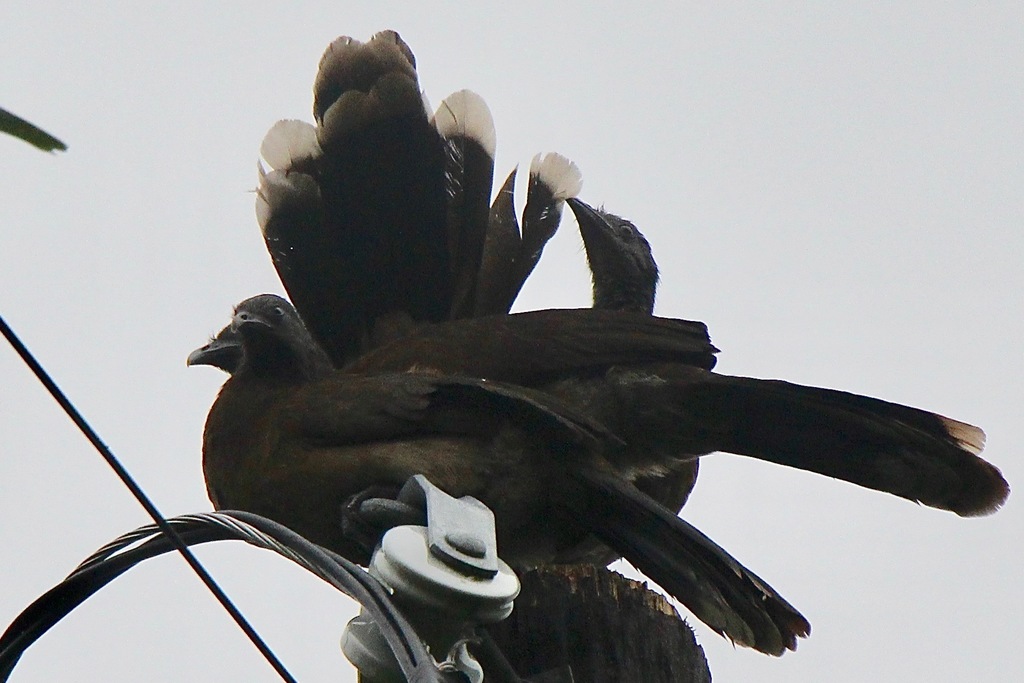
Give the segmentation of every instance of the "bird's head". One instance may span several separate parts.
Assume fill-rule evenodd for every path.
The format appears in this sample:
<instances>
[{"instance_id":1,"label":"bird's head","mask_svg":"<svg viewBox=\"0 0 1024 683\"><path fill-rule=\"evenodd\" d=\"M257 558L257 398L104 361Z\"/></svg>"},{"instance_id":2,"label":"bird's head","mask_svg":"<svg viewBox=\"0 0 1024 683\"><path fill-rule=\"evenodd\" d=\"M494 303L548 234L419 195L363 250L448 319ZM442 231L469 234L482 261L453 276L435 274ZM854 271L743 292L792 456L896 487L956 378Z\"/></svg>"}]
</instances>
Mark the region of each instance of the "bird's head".
<instances>
[{"instance_id":1,"label":"bird's head","mask_svg":"<svg viewBox=\"0 0 1024 683\"><path fill-rule=\"evenodd\" d=\"M207 344L193 351L188 358L187 365L213 365L235 376L244 375L290 381L308 381L322 376L333 369L326 355L308 332L293 306L281 297L269 294L263 294L246 299L235 307L231 322Z\"/></svg>"},{"instance_id":2,"label":"bird's head","mask_svg":"<svg viewBox=\"0 0 1024 683\"><path fill-rule=\"evenodd\" d=\"M248 298L235 306L229 329L243 341L252 336L268 335L277 337L287 342L294 337L302 324L293 306L281 297L271 294L262 294Z\"/></svg>"},{"instance_id":3,"label":"bird's head","mask_svg":"<svg viewBox=\"0 0 1024 683\"><path fill-rule=\"evenodd\" d=\"M636 226L625 218L594 208L574 197L566 200L576 218L584 244L593 279L594 307L618 310L632 310L652 314L658 280L658 269L649 243Z\"/></svg>"},{"instance_id":4,"label":"bird's head","mask_svg":"<svg viewBox=\"0 0 1024 683\"><path fill-rule=\"evenodd\" d=\"M294 307L282 297L270 294L261 294L245 300L236 306L228 329L240 339L244 355L236 373L246 372L259 376L268 376L299 381L314 379L331 370L331 364L322 350L309 333Z\"/></svg>"}]
</instances>

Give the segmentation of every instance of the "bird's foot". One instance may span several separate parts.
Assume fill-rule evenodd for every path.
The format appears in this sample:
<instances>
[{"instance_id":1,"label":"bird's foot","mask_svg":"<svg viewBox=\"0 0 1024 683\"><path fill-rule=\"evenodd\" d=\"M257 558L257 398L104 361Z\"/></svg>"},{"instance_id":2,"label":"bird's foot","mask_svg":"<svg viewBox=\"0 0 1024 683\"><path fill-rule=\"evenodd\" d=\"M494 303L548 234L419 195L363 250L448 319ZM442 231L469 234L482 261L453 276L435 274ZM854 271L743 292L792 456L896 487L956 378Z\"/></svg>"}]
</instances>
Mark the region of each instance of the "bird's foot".
<instances>
[{"instance_id":1,"label":"bird's foot","mask_svg":"<svg viewBox=\"0 0 1024 683\"><path fill-rule=\"evenodd\" d=\"M385 532L396 526L409 525L426 526L426 509L422 506L417 506L398 500L400 487L390 486L372 486L349 498L343 506L341 516L342 530L345 536L372 552Z\"/></svg>"}]
</instances>

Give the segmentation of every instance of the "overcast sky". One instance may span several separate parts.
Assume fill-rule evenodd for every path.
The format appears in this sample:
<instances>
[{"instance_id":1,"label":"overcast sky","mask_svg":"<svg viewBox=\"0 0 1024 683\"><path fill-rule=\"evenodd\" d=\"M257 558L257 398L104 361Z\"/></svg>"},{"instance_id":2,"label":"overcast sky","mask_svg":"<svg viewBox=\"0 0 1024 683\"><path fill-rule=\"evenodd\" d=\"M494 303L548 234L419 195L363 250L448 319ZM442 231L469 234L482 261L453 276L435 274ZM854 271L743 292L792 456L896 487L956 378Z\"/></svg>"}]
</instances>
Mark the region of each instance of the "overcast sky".
<instances>
[{"instance_id":1,"label":"overcast sky","mask_svg":"<svg viewBox=\"0 0 1024 683\"><path fill-rule=\"evenodd\" d=\"M265 130L278 118L311 118L311 88L319 56L332 38L396 28L416 52L422 85L435 104L453 90L470 87L489 101L498 129L498 175L540 151L558 151L577 161L585 177L581 198L632 218L652 243L663 273L657 314L706 321L721 352L718 371L845 389L933 410L984 427L989 438L985 455L1018 487L1024 479L1020 442L1024 388L1024 143L1024 11L1019 3L857 3L670 3L622 12L605 3L514 2L491 8L421 3L105 3L101 5L5 2L0 10L0 104L66 140L69 152L49 156L13 139L0 137L0 313L16 329L167 515L209 510L200 467L201 428L224 375L210 368L186 369L185 355L227 322L232 304L254 293L282 291L258 233L253 207L257 151ZM735 648L696 622L715 681L996 681L1024 671L1022 645L1024 513L1015 497L995 516L968 520L835 481L734 456L707 457L685 516L780 591L812 621L813 635L780 660ZM0 349L0 543L3 547L0 620L5 624L97 547L148 519L9 349ZM146 562L101 592L29 650L12 680L274 681L275 675L177 557ZM337 645L353 603L278 557L237 544L217 544L198 553L300 681L355 680ZM518 302L519 309L589 305L589 279L574 222L568 218Z\"/></svg>"}]
</instances>

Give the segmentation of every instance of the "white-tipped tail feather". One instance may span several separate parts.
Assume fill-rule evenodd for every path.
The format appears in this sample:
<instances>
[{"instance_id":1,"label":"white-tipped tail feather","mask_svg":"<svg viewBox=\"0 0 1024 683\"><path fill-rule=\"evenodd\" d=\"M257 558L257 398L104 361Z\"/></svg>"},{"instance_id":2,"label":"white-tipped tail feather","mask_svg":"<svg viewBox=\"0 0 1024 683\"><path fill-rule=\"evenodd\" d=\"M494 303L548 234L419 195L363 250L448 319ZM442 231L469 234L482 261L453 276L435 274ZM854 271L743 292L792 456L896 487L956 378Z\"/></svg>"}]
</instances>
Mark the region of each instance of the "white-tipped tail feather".
<instances>
[{"instance_id":1,"label":"white-tipped tail feather","mask_svg":"<svg viewBox=\"0 0 1024 683\"><path fill-rule=\"evenodd\" d=\"M259 184L256 193L255 211L261 231L265 236L269 222L283 207L308 206L315 206L321 201L320 188L309 174L295 172L291 173L281 170L265 171L262 164L258 164Z\"/></svg>"},{"instance_id":2,"label":"white-tipped tail feather","mask_svg":"<svg viewBox=\"0 0 1024 683\"><path fill-rule=\"evenodd\" d=\"M472 139L479 143L492 158L496 148L496 134L492 115L484 99L475 92L468 90L459 90L443 100L432 120L441 137L449 138L457 135Z\"/></svg>"},{"instance_id":3,"label":"white-tipped tail feather","mask_svg":"<svg viewBox=\"0 0 1024 683\"><path fill-rule=\"evenodd\" d=\"M538 154L531 160L530 173L531 178L536 178L551 189L555 199L563 200L577 196L582 188L582 175L576 164L560 154L554 153Z\"/></svg>"},{"instance_id":4,"label":"white-tipped tail feather","mask_svg":"<svg viewBox=\"0 0 1024 683\"><path fill-rule=\"evenodd\" d=\"M318 70L322 70L333 61L336 59L342 58L345 53L362 45L361 41L359 41L349 36L340 36L329 44L322 55L318 66Z\"/></svg>"},{"instance_id":5,"label":"white-tipped tail feather","mask_svg":"<svg viewBox=\"0 0 1024 683\"><path fill-rule=\"evenodd\" d=\"M986 440L986 436L983 430L973 425L942 416L939 416L948 434L959 443L961 447L973 454L978 455L983 451Z\"/></svg>"},{"instance_id":6,"label":"white-tipped tail feather","mask_svg":"<svg viewBox=\"0 0 1024 683\"><path fill-rule=\"evenodd\" d=\"M352 64L356 63L354 56L361 54L373 56L376 60L402 66L407 73L415 74L415 58L410 48L395 31L386 30L376 33L365 43L349 36L341 36L330 43L321 57L318 67L318 73L314 89L315 91L322 82L335 79L338 73L351 75Z\"/></svg>"},{"instance_id":7,"label":"white-tipped tail feather","mask_svg":"<svg viewBox=\"0 0 1024 683\"><path fill-rule=\"evenodd\" d=\"M266 134L261 144L260 153L263 158L272 169L285 171L290 169L296 161L314 158L321 155L322 151L318 142L316 128L311 124L299 120L287 119L276 122Z\"/></svg>"}]
</instances>

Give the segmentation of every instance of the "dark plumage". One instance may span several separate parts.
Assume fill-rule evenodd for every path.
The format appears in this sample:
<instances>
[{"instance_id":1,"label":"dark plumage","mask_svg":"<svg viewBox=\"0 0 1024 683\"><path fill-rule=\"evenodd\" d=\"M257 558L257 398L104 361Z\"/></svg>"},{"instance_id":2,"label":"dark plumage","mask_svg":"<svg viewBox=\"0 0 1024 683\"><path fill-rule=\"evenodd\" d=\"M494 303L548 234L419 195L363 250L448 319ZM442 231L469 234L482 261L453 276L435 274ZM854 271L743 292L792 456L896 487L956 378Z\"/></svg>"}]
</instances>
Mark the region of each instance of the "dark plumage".
<instances>
[{"instance_id":1,"label":"dark plumage","mask_svg":"<svg viewBox=\"0 0 1024 683\"><path fill-rule=\"evenodd\" d=\"M809 629L806 621L770 588L675 515L693 486L699 456L717 451L741 454L831 476L966 516L991 513L1005 501L1009 488L997 469L977 456L985 443L981 429L926 411L834 390L713 373L716 352L702 323L652 317L658 273L648 242L630 221L571 199L579 187L578 172L562 158L534 162L521 233L512 202L513 173L486 213L493 163L493 124L478 97L462 92L445 101L426 131L411 94L418 91L413 54L393 32L384 32L364 46L347 38L335 42L321 64L316 91L317 128L282 121L264 142L264 156L275 170L262 177L257 211L275 264L299 311L269 294L241 303L230 327L189 357L189 364L211 364L233 373L210 413L204 441L204 468L212 501L272 516L314 540L354 557L366 550L341 534L339 507L346 497L373 485L400 485L410 474L423 473L454 495L474 494L494 509L505 559L524 564L624 555L722 634L763 651L778 655ZM577 217L593 276L595 309L506 314L556 226L566 198ZM421 157L374 157L390 148L363 144L385 129L390 136L419 135L428 149ZM593 549L597 537L612 554Z\"/></svg>"},{"instance_id":2,"label":"dark plumage","mask_svg":"<svg viewBox=\"0 0 1024 683\"><path fill-rule=\"evenodd\" d=\"M659 277L658 268L648 241L632 222L603 210L596 209L577 199L571 198L566 201L576 217L592 276L593 307L606 310L633 311L648 315L653 314ZM669 470L638 475L634 482L638 489L649 495L670 510L679 511L685 504L696 483L699 467L699 459L684 457ZM598 563L611 558L597 554L593 558Z\"/></svg>"},{"instance_id":3,"label":"dark plumage","mask_svg":"<svg viewBox=\"0 0 1024 683\"><path fill-rule=\"evenodd\" d=\"M792 647L807 622L764 584L744 570L739 574L744 587L718 588L723 576L707 566L706 546L693 549L694 531L629 483L645 476L655 480L688 466L696 455L722 449L826 474L965 514L992 512L1006 498L1007 486L996 469L967 450L980 445L980 429L915 409L846 393L756 379L719 376L710 371L713 351L697 324L647 317L649 324L624 324L620 332L610 322L640 323L644 316L602 310L546 311L456 322L420 329L411 345L422 362L410 365L388 357L387 346L344 373L326 370L322 360L309 362L310 340L294 333L302 328L293 309L269 294L244 302L236 310L231 329L243 342L242 362L213 405L204 438L204 469L211 498L218 507L242 507L281 521L313 539L356 558L361 551L341 535L338 509L344 498L372 485L398 485L412 473L423 473L450 492L477 495L498 513L501 551L516 563L572 561L594 550L586 540L591 535L628 559L688 605L703 620L738 642L778 655L782 647ZM504 362L515 380L545 391L474 378L491 376L464 368L500 368ZM276 327L256 315L262 307L285 311L290 323ZM748 600L751 585L771 596L766 605ZM629 356L633 365L616 365L610 358ZM459 332L457 344L445 344L445 334ZM568 496L568 504L547 500L551 496ZM513 343L532 336L534 346Z\"/></svg>"},{"instance_id":4,"label":"dark plumage","mask_svg":"<svg viewBox=\"0 0 1024 683\"><path fill-rule=\"evenodd\" d=\"M445 151L445 182L447 217L447 244L451 267L452 300L448 313L449 318L467 317L472 314L478 274L489 222L489 206L493 177L496 136L492 118L485 102L478 94L463 89L444 99L433 117L434 124L444 141Z\"/></svg>"},{"instance_id":5,"label":"dark plumage","mask_svg":"<svg viewBox=\"0 0 1024 683\"><path fill-rule=\"evenodd\" d=\"M297 317L275 297L263 294L237 306L231 326L244 348L241 360L211 409L204 436L204 467L210 496L218 508L240 508L271 517L314 541L363 562L367 551L341 534L340 511L345 500L371 486L397 486L419 472L453 495L474 495L494 510L502 558L521 566L549 562L593 534L658 581L712 628L743 644L778 655L810 630L806 620L772 589L701 534L637 490L615 464L622 443L597 422L554 397L520 387L468 377L415 371L362 374L325 372L310 348Z\"/></svg>"},{"instance_id":6,"label":"dark plumage","mask_svg":"<svg viewBox=\"0 0 1024 683\"><path fill-rule=\"evenodd\" d=\"M718 451L741 454L830 476L967 516L992 513L1007 498L1008 486L997 469L977 456L984 444L984 433L976 427L926 411L840 391L798 385L782 381L727 376L710 372L711 363L694 364L696 348L676 348L678 360L645 360L673 348L670 320L650 318L663 326L648 325L648 332L631 329L623 313L606 317L622 323L622 330L604 329L581 335L571 321L582 312L544 312L552 322L543 339L523 334L528 317L509 316L490 327L488 318L423 328L401 343L389 345L365 355L349 368L354 372L378 372L416 368L518 382L541 389L574 405L608 427L628 444L621 466L660 475L698 456ZM545 349L559 350L562 366ZM586 311L593 321L605 311Z\"/></svg>"},{"instance_id":7,"label":"dark plumage","mask_svg":"<svg viewBox=\"0 0 1024 683\"><path fill-rule=\"evenodd\" d=\"M644 488L676 510L684 501L696 475L695 458L717 451L745 455L830 476L967 516L991 513L1005 501L1009 487L996 468L977 456L984 444L984 432L973 426L922 410L844 392L769 380L713 374L714 351L701 324L645 316L653 307L657 268L645 239L631 223L573 200L593 273L595 304L626 309L589 311L589 322L601 317L603 324L581 329L582 312L550 311L425 326L401 341L370 351L348 367L351 372L376 372L418 368L513 382L546 391L597 420L627 442L617 466L647 480ZM546 324L537 327L527 315L542 316ZM671 348L674 358L662 353Z\"/></svg>"},{"instance_id":8,"label":"dark plumage","mask_svg":"<svg viewBox=\"0 0 1024 683\"><path fill-rule=\"evenodd\" d=\"M593 280L593 306L600 309L637 311L648 314L653 313L659 276L657 266L648 241L634 224L626 219L604 211L595 209L576 198L566 200L576 217L584 244Z\"/></svg>"},{"instance_id":9,"label":"dark plumage","mask_svg":"<svg viewBox=\"0 0 1024 683\"><path fill-rule=\"evenodd\" d=\"M257 212L267 245L282 281L314 336L332 358L350 358L378 334L387 337L414 321L446 320L451 299L446 227L444 144L423 104L412 53L396 32L384 30L365 44L344 36L334 41L323 54L314 86L314 127L295 121L279 122L268 134L261 151L273 170L261 175Z\"/></svg>"},{"instance_id":10,"label":"dark plumage","mask_svg":"<svg viewBox=\"0 0 1024 683\"><path fill-rule=\"evenodd\" d=\"M476 286L474 312L477 316L508 313L523 285L539 261L545 245L555 233L560 222L562 205L567 198L575 197L581 186L582 178L574 164L558 154L538 155L531 162L521 232L514 209L515 170L508 176L492 205L489 224Z\"/></svg>"},{"instance_id":11,"label":"dark plumage","mask_svg":"<svg viewBox=\"0 0 1024 683\"><path fill-rule=\"evenodd\" d=\"M271 257L284 285L310 332L337 366L343 366L364 351L401 336L419 324L507 311L548 239L558 226L563 200L579 190L579 172L570 162L552 154L532 166L521 238L512 203L499 200L489 209L495 150L495 128L484 100L470 91L460 91L446 98L433 116L424 106L413 53L395 31L382 31L365 43L344 36L334 41L322 57L314 87L314 126L297 121L279 121L268 133L260 150L271 171L261 169L256 212Z\"/></svg>"},{"instance_id":12,"label":"dark plumage","mask_svg":"<svg viewBox=\"0 0 1024 683\"><path fill-rule=\"evenodd\" d=\"M365 355L341 373L334 372L287 302L267 294L240 304L231 325L212 344L191 354L190 363L208 362L224 367L218 342L244 346L234 373L211 411L204 440L204 466L211 498L218 507L239 507L270 516L353 558L363 551L341 535L338 508L343 498L372 485L398 485L410 474L423 473L453 494L471 493L498 510L502 554L520 563L609 559L624 555L712 626L737 641L777 655L810 627L785 601L746 570L724 571L715 562L731 563L694 540L702 537L674 515L694 485L697 456L719 450L747 455L824 474L966 515L990 513L1003 502L1009 489L997 469L976 456L984 437L978 428L917 409L838 391L712 373L715 351L702 324L651 317L657 269L648 249L618 249L614 246L647 244L621 235L639 232L575 202L594 276L595 301L631 301L637 311L563 310L485 317L421 327L406 338ZM561 437L540 427L572 423L596 439L574 451L566 469ZM547 532L551 519L578 530L576 534ZM557 482L556 489L521 487L520 480ZM564 494L569 503L551 508L537 501ZM726 577L740 577L740 586L720 587ZM758 585L768 600L748 598ZM460 395L453 404L433 397ZM594 546L595 537L611 550L610 554ZM613 239L599 239L599 230L609 230Z\"/></svg>"},{"instance_id":13,"label":"dark plumage","mask_svg":"<svg viewBox=\"0 0 1024 683\"><path fill-rule=\"evenodd\" d=\"M218 368L229 374L233 373L237 368L241 360L243 351L240 340L228 325L218 333L206 344L196 349L189 354L186 360L187 366L206 365Z\"/></svg>"},{"instance_id":14,"label":"dark plumage","mask_svg":"<svg viewBox=\"0 0 1024 683\"><path fill-rule=\"evenodd\" d=\"M542 530L517 525L535 509L529 496L514 502L472 487L471 493L508 514L501 550L520 563L608 558L587 540L596 537L616 555L624 555L689 606L704 621L739 642L776 654L806 632L804 619L766 587L772 616L757 610L738 618L744 599L724 610L700 602L723 594L714 581L679 584L678 573L710 571L702 552L690 549L692 530L670 512L682 505L694 481L696 456L719 451L746 455L839 478L965 515L990 513L1007 497L1009 486L994 467L977 457L984 435L975 427L894 403L834 390L714 374L715 351L702 324L654 317L641 312L605 310L553 310L482 317L420 328L407 338L362 356L343 373L332 373L294 311L284 300L266 294L241 304L231 325L221 336L244 344L243 362L221 392L208 421L204 450L209 493L216 506L248 508L292 525L306 536L351 555L359 553L342 537L337 513L338 499L372 484L395 484L420 471L453 493L468 492L461 480L494 481L495 470L474 479L465 471L453 478L453 468L469 467L481 453L515 465L520 475L554 481L572 503L560 512L568 525L590 518L585 533L547 538ZM584 425L601 443L573 462L589 466L565 471L547 441L515 441L513 456L500 449L508 434L539 436L543 420ZM480 434L465 448L464 432L436 432L438 422L419 422L415 408L428 409L435 391L452 384L466 390L450 417L453 425L491 425L483 447ZM266 445L285 443L277 426L267 435L268 419L296 427L293 443L307 444L266 461ZM604 279L594 240L587 240L588 254L595 269L595 300L602 300L604 287L622 291L613 278ZM324 459L307 449L351 442L365 444L339 461ZM277 331L246 316L264 308L287 313ZM331 483L331 463L337 463L347 484ZM521 457L520 446L558 471ZM190 356L190 362L204 361L204 347ZM653 288L636 303L653 304ZM416 384L415 398L406 399L407 383ZM539 518L563 519L545 507ZM393 438L410 433L412 439L396 446ZM267 374L266 368L284 369L282 376ZM663 504L654 504L637 486ZM515 489L510 479L500 489Z\"/></svg>"}]
</instances>

